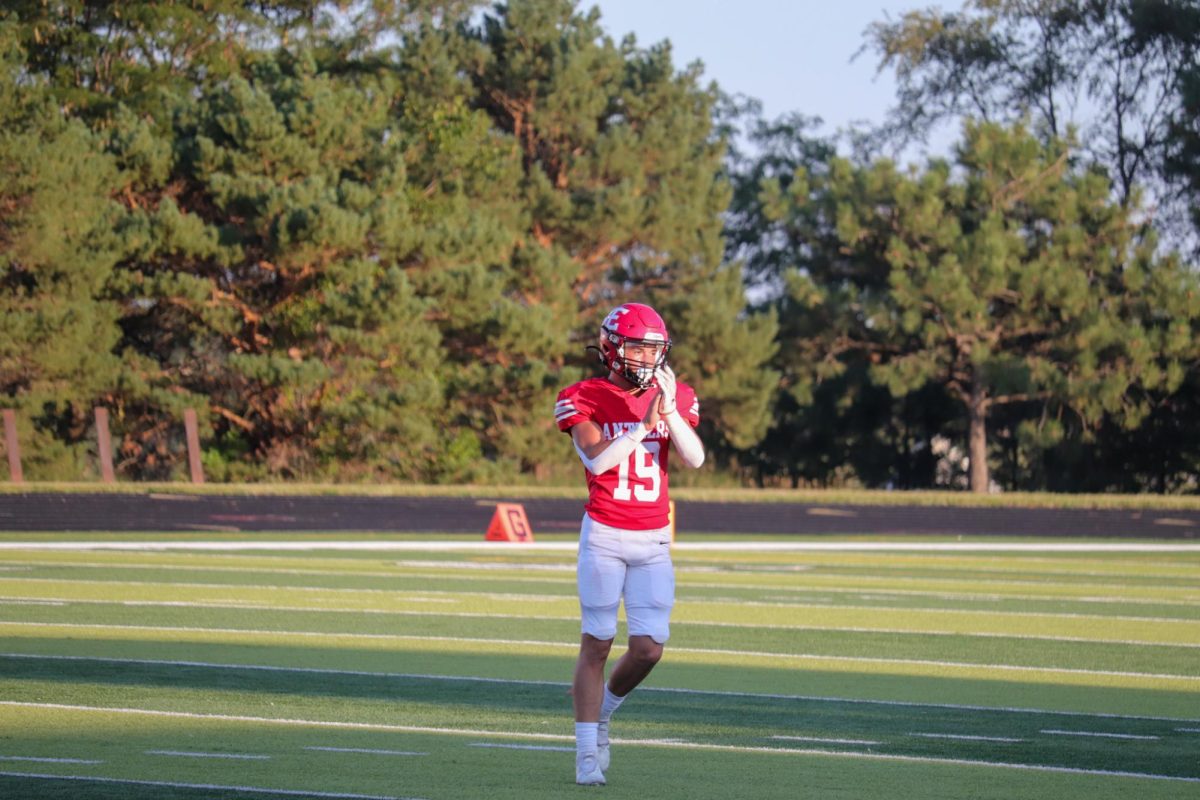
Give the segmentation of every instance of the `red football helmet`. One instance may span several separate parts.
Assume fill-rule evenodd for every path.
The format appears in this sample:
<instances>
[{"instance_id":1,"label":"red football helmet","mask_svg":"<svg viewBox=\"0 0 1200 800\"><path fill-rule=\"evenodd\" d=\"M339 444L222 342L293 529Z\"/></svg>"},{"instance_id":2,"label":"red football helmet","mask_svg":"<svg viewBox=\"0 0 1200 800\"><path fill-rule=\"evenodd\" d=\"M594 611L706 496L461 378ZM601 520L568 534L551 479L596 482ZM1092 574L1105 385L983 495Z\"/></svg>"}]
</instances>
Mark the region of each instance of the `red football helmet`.
<instances>
[{"instance_id":1,"label":"red football helmet","mask_svg":"<svg viewBox=\"0 0 1200 800\"><path fill-rule=\"evenodd\" d=\"M620 374L636 386L644 388L653 384L655 370L665 364L667 355L672 343L664 321L650 306L637 303L627 303L613 309L602 322L599 339L600 359L607 368ZM627 344L651 345L659 348L653 361L647 362L626 357L625 350Z\"/></svg>"}]
</instances>

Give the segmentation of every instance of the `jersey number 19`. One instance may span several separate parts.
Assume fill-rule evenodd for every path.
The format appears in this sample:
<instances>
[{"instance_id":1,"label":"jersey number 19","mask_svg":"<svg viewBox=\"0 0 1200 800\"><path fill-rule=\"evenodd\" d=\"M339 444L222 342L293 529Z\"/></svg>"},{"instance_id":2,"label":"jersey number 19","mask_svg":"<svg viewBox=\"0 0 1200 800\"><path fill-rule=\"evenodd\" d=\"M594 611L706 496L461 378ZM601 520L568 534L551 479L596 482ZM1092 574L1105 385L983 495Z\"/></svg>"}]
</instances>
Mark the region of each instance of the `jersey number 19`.
<instances>
[{"instance_id":1,"label":"jersey number 19","mask_svg":"<svg viewBox=\"0 0 1200 800\"><path fill-rule=\"evenodd\" d=\"M641 502L653 502L659 499L661 480L661 471L659 463L660 441L648 441L640 444L618 467L618 485L612 494L616 500L627 501L634 499ZM648 485L639 483L630 488L630 472L631 468L638 478L648 481Z\"/></svg>"}]
</instances>

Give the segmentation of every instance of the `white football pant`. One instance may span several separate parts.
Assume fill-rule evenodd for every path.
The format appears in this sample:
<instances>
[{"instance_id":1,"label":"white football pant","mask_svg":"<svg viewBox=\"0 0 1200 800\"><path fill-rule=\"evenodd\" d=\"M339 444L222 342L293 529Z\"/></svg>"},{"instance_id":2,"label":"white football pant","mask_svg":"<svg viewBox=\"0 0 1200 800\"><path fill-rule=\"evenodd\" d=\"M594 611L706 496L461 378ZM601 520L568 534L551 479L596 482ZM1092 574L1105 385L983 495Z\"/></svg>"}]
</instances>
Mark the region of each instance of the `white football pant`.
<instances>
[{"instance_id":1,"label":"white football pant","mask_svg":"<svg viewBox=\"0 0 1200 800\"><path fill-rule=\"evenodd\" d=\"M617 631L618 607L624 597L629 636L648 636L661 645L669 639L669 619L674 600L675 579L670 553L670 527L648 530L623 530L599 523L585 513L582 524L577 571L578 590L582 616L582 632L603 641L614 639Z\"/></svg>"}]
</instances>

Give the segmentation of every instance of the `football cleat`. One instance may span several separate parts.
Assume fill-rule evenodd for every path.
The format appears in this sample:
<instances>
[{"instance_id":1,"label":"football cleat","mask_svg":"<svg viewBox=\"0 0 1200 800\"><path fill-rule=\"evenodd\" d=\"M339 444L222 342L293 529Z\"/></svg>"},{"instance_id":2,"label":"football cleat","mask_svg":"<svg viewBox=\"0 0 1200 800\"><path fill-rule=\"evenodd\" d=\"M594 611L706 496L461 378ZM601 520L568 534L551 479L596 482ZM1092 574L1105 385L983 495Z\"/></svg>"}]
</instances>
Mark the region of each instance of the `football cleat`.
<instances>
[{"instance_id":1,"label":"football cleat","mask_svg":"<svg viewBox=\"0 0 1200 800\"><path fill-rule=\"evenodd\" d=\"M603 721L598 724L597 739L597 760L599 768L602 772L607 772L611 762L611 758L610 745L608 737L608 732L609 722Z\"/></svg>"},{"instance_id":2,"label":"football cleat","mask_svg":"<svg viewBox=\"0 0 1200 800\"><path fill-rule=\"evenodd\" d=\"M596 754L589 754L576 760L576 783L580 785L606 785L606 779L599 765Z\"/></svg>"}]
</instances>

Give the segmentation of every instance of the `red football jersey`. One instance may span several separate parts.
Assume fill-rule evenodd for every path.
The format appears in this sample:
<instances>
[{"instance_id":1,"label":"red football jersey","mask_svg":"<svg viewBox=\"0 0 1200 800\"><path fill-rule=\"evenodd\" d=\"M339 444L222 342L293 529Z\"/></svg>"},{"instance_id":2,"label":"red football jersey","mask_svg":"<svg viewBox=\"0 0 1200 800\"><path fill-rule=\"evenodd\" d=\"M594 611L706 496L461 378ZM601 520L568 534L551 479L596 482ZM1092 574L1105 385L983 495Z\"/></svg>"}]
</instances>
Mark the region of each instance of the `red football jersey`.
<instances>
[{"instance_id":1,"label":"red football jersey","mask_svg":"<svg viewBox=\"0 0 1200 800\"><path fill-rule=\"evenodd\" d=\"M669 432L664 421L660 421L657 430L650 432L624 462L598 476L585 469L589 493L586 510L591 517L601 523L622 529L639 530L661 528L669 525L668 482ZM606 378L594 378L571 385L560 392L555 408L555 417L560 430L569 433L572 427L584 421L591 421L599 425L605 440L612 440L641 422L651 402L657 402L659 392L651 390L638 395L625 391ZM676 393L677 407L683 418L694 427L699 424L699 406L694 390L686 384L678 381Z\"/></svg>"}]
</instances>

